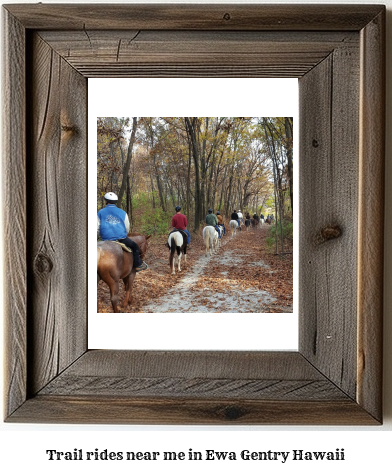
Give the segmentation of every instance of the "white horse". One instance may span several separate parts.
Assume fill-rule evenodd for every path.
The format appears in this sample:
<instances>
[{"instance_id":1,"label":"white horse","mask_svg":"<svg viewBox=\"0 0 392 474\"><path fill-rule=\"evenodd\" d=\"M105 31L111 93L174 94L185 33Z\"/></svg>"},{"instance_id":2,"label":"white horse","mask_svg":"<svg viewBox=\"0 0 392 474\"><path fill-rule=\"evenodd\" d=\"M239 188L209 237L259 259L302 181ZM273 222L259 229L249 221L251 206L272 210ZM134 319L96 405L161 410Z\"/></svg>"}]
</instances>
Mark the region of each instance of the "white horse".
<instances>
[{"instance_id":1,"label":"white horse","mask_svg":"<svg viewBox=\"0 0 392 474\"><path fill-rule=\"evenodd\" d=\"M175 252L177 252L178 272L181 272L181 256L184 255L184 260L186 264L186 254L187 240L180 231L177 231L169 234L167 243L170 250L170 260L169 260L171 271L172 269L172 275L175 275Z\"/></svg>"},{"instance_id":2,"label":"white horse","mask_svg":"<svg viewBox=\"0 0 392 474\"><path fill-rule=\"evenodd\" d=\"M208 256L208 254L212 255L212 254L216 249L218 245L218 233L214 227L212 226L207 225L207 226L203 228L203 239L205 244L206 252L206 256Z\"/></svg>"},{"instance_id":3,"label":"white horse","mask_svg":"<svg viewBox=\"0 0 392 474\"><path fill-rule=\"evenodd\" d=\"M224 233L224 227L225 226L217 224L219 225L218 226L220 230L220 240L218 237L218 246L221 247L221 243Z\"/></svg>"},{"instance_id":4,"label":"white horse","mask_svg":"<svg viewBox=\"0 0 392 474\"><path fill-rule=\"evenodd\" d=\"M235 234L236 236L236 231L238 227L238 223L237 220L231 220L229 224L232 238Z\"/></svg>"}]
</instances>

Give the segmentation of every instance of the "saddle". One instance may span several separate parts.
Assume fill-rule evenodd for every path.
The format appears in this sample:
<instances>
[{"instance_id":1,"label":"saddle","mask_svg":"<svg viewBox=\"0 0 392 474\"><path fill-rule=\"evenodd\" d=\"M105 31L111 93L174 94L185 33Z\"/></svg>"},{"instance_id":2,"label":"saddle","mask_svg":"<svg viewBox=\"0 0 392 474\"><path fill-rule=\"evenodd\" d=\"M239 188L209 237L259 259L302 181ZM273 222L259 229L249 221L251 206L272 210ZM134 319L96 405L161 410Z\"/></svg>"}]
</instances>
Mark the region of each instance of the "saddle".
<instances>
[{"instance_id":1,"label":"saddle","mask_svg":"<svg viewBox=\"0 0 392 474\"><path fill-rule=\"evenodd\" d=\"M113 241L116 243L120 245L123 249L125 251L129 253L132 253L132 250L123 243L117 242L119 241Z\"/></svg>"},{"instance_id":2,"label":"saddle","mask_svg":"<svg viewBox=\"0 0 392 474\"><path fill-rule=\"evenodd\" d=\"M168 235L169 235L175 232L180 232L183 237L185 243L186 241L187 243L187 238L188 238L187 234L182 230L176 229L172 229L174 230L170 231ZM170 248L168 242L166 242L165 246L168 248Z\"/></svg>"}]
</instances>

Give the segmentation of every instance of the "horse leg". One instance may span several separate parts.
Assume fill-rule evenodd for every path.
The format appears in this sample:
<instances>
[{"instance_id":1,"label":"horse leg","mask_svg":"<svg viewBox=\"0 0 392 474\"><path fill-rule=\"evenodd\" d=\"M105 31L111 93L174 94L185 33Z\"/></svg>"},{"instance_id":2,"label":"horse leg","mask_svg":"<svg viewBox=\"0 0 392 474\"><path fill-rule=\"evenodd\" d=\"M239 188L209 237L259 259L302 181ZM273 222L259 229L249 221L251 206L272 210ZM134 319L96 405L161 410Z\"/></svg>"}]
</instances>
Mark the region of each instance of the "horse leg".
<instances>
[{"instance_id":1,"label":"horse leg","mask_svg":"<svg viewBox=\"0 0 392 474\"><path fill-rule=\"evenodd\" d=\"M108 283L108 284L110 291L111 297L111 301L114 313L118 313L118 303L119 295L118 297L119 291L119 283L113 279L111 279Z\"/></svg>"},{"instance_id":2,"label":"horse leg","mask_svg":"<svg viewBox=\"0 0 392 474\"><path fill-rule=\"evenodd\" d=\"M130 274L124 278L123 277L123 281L125 286L126 293L124 301L124 308L126 308L131 304L132 300L131 294L132 286L132 281L130 277L132 275Z\"/></svg>"},{"instance_id":3,"label":"horse leg","mask_svg":"<svg viewBox=\"0 0 392 474\"><path fill-rule=\"evenodd\" d=\"M171 248L170 253L169 263L170 267L172 276L173 275L175 274L175 270L174 265L175 264L174 259L174 253Z\"/></svg>"},{"instance_id":4,"label":"horse leg","mask_svg":"<svg viewBox=\"0 0 392 474\"><path fill-rule=\"evenodd\" d=\"M178 269L178 272L181 272L181 265L180 267L181 259L181 251L179 247L177 250Z\"/></svg>"}]
</instances>

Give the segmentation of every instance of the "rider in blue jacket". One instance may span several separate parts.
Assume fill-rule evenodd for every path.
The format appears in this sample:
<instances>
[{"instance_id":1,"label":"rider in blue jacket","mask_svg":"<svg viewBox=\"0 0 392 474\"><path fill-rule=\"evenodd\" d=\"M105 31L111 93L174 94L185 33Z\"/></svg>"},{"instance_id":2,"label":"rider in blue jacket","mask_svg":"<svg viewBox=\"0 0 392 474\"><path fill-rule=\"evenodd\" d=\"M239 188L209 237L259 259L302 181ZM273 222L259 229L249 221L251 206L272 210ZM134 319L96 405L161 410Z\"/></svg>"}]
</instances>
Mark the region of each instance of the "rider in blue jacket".
<instances>
[{"instance_id":1,"label":"rider in blue jacket","mask_svg":"<svg viewBox=\"0 0 392 474\"><path fill-rule=\"evenodd\" d=\"M137 244L128 237L127 237L130 227L128 216L125 211L117 207L118 198L116 194L111 191L104 196L107 205L99 211L97 215L97 233L103 241L109 240L123 243L133 251L133 265L137 272L144 270L148 268L147 264L140 259L140 250Z\"/></svg>"}]
</instances>

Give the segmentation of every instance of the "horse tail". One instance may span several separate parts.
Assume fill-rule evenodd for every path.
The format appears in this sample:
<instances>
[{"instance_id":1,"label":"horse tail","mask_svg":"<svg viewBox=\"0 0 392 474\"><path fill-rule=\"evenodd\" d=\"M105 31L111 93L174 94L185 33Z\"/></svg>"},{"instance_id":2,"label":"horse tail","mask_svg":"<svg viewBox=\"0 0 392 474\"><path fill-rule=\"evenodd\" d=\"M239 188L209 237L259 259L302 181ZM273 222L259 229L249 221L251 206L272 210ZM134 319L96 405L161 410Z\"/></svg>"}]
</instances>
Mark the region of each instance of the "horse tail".
<instances>
[{"instance_id":1,"label":"horse tail","mask_svg":"<svg viewBox=\"0 0 392 474\"><path fill-rule=\"evenodd\" d=\"M175 251L176 247L176 241L174 236L172 235L170 239L170 244L169 242L170 250L171 255L173 255Z\"/></svg>"},{"instance_id":2,"label":"horse tail","mask_svg":"<svg viewBox=\"0 0 392 474\"><path fill-rule=\"evenodd\" d=\"M169 241L170 253L170 258L169 260L170 268L172 268L173 262L174 254L176 250L176 245L177 247L175 236L172 234Z\"/></svg>"},{"instance_id":3,"label":"horse tail","mask_svg":"<svg viewBox=\"0 0 392 474\"><path fill-rule=\"evenodd\" d=\"M209 228L207 227L205 227L205 233L204 240L207 254L210 249L210 235Z\"/></svg>"},{"instance_id":4,"label":"horse tail","mask_svg":"<svg viewBox=\"0 0 392 474\"><path fill-rule=\"evenodd\" d=\"M97 268L99 267L99 263L101 256L101 249L98 245L97 250Z\"/></svg>"},{"instance_id":5,"label":"horse tail","mask_svg":"<svg viewBox=\"0 0 392 474\"><path fill-rule=\"evenodd\" d=\"M98 245L97 250L97 282L98 284L101 278L98 271L100 258L101 258L101 249Z\"/></svg>"}]
</instances>

